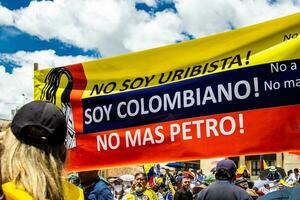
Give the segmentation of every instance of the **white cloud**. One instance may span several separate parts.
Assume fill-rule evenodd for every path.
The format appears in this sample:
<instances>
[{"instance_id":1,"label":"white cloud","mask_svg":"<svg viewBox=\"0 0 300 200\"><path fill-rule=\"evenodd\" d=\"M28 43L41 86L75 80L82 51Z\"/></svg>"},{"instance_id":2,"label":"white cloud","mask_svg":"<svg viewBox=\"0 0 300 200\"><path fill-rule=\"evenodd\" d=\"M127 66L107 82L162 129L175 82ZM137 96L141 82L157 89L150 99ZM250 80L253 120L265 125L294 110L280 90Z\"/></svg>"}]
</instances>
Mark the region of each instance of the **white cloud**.
<instances>
[{"instance_id":1,"label":"white cloud","mask_svg":"<svg viewBox=\"0 0 300 200\"><path fill-rule=\"evenodd\" d=\"M133 27L129 30L130 33L128 37L124 39L124 44L126 48L136 51L143 49L147 49L161 46L174 43L177 40L184 40L184 36L180 33L183 31L180 18L173 12L168 11L166 12L162 12L158 13L154 19L150 19L146 22L143 22Z\"/></svg>"},{"instance_id":2,"label":"white cloud","mask_svg":"<svg viewBox=\"0 0 300 200\"><path fill-rule=\"evenodd\" d=\"M91 0L87 1L67 0L61 1L32 1L28 7L13 11L14 20L10 23L23 31L32 35L35 35L42 39L47 40L54 38L59 39L64 42L72 44L85 49L93 49L97 48L104 56L115 55L138 49L148 48L152 45L144 45L142 41L145 35L147 44L167 44L174 43L179 37L180 31L176 27L180 20L174 21L177 16L169 17L175 14L168 11L153 17L147 12L135 10L135 1L111 0ZM157 33L152 30L148 32L143 31L144 26L152 26L159 32ZM139 31L139 38L131 45L131 38L135 38L136 32L131 30ZM159 33L168 33L168 37L162 37ZM165 19L164 23L158 22ZM148 4L153 4L149 0ZM150 33L153 36L149 37Z\"/></svg>"},{"instance_id":3,"label":"white cloud","mask_svg":"<svg viewBox=\"0 0 300 200\"><path fill-rule=\"evenodd\" d=\"M81 56L71 57L73 56L57 56L53 50L46 50L42 51L28 52L20 51L14 54L0 54L0 60L10 61L21 67L14 68L12 74L5 72L5 67L0 65L0 78L1 76L0 85L1 90L0 101L0 118L7 119L11 119L11 110L19 106L19 107L25 102L29 101L33 99L33 63L35 62L39 63L39 69L41 69L56 66L61 66L68 65L74 63L79 63L84 61L91 60L92 58ZM26 96L22 96L23 93Z\"/></svg>"},{"instance_id":4,"label":"white cloud","mask_svg":"<svg viewBox=\"0 0 300 200\"><path fill-rule=\"evenodd\" d=\"M98 49L103 56L109 56L174 43L175 41L185 39L181 32L187 32L197 38L203 36L225 31L229 29L231 24L237 28L282 16L299 11L300 9L299 1L293 1L281 0L276 3L271 5L265 0L249 0L245 1L237 0L232 0L228 1L224 0L203 1L195 0L174 0L178 14L171 10L167 10L150 14L144 11L136 10L135 5L136 2L145 3L149 6L156 7L163 2L171 3L171 0L134 0L130 1L118 0L57 0L55 1L32 1L28 7L12 11L0 6L0 24L12 25L27 33L37 36L42 39L47 40L55 38L67 43L72 44L85 49Z\"/></svg>"},{"instance_id":5,"label":"white cloud","mask_svg":"<svg viewBox=\"0 0 300 200\"><path fill-rule=\"evenodd\" d=\"M0 24L7 25L9 25L13 23L13 12L6 8L1 6L0 4Z\"/></svg>"},{"instance_id":6,"label":"white cloud","mask_svg":"<svg viewBox=\"0 0 300 200\"><path fill-rule=\"evenodd\" d=\"M265 0L247 0L243 1L239 0L231 0L229 1L223 0L203 1L195 0L175 0L176 8L186 31L196 37L206 36L211 34L225 31L230 29L229 22L236 28L244 27L245 26L258 23L300 11L300 4L296 4L291 1L283 0L271 5Z\"/></svg>"},{"instance_id":7,"label":"white cloud","mask_svg":"<svg viewBox=\"0 0 300 200\"><path fill-rule=\"evenodd\" d=\"M0 24L11 25L15 26L23 31L41 38L45 40L55 38L67 43L72 44L85 49L97 49L105 56L117 55L122 53L160 46L173 43L184 38L181 34L183 31L193 35L195 37L199 37L228 30L230 27L229 23L237 28L264 21L296 12L300 10L300 5L299 1L278 0L277 3L270 5L267 0L246 0L248 1L234 0L229 1L223 0L204 1L194 0L173 0L178 13L168 10L158 12L151 16L148 12L135 10L135 2L145 3L149 6L156 7L163 2L171 2L171 0L135 0L131 1L115 0L85 0L81 1L73 0L57 0L55 1L32 1L28 7L12 11L0 6Z\"/></svg>"}]
</instances>

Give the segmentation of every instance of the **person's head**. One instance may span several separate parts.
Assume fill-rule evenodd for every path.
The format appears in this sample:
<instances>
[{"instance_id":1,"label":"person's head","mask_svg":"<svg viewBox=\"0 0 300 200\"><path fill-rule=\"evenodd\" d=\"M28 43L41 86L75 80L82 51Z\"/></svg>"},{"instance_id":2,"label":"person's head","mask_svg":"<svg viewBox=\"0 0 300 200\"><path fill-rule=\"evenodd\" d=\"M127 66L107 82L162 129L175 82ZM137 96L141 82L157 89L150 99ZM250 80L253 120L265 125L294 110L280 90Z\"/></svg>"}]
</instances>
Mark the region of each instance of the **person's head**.
<instances>
[{"instance_id":1,"label":"person's head","mask_svg":"<svg viewBox=\"0 0 300 200\"><path fill-rule=\"evenodd\" d=\"M294 172L297 176L299 174L299 170L300 169L296 168L295 167Z\"/></svg>"},{"instance_id":2,"label":"person's head","mask_svg":"<svg viewBox=\"0 0 300 200\"><path fill-rule=\"evenodd\" d=\"M163 193L165 192L166 185L163 183L161 183L158 188L158 192Z\"/></svg>"},{"instance_id":3,"label":"person's head","mask_svg":"<svg viewBox=\"0 0 300 200\"><path fill-rule=\"evenodd\" d=\"M76 173L72 173L70 174L69 174L67 178L69 182L77 186L80 184L80 180L78 174Z\"/></svg>"},{"instance_id":4,"label":"person's head","mask_svg":"<svg viewBox=\"0 0 300 200\"><path fill-rule=\"evenodd\" d=\"M97 180L99 176L98 174L98 170L93 170L89 171L83 171L78 173L80 181L84 186L90 185L92 183L96 180Z\"/></svg>"},{"instance_id":5,"label":"person's head","mask_svg":"<svg viewBox=\"0 0 300 200\"><path fill-rule=\"evenodd\" d=\"M3 142L4 149L1 159L1 179L2 183L11 182L23 188L36 199L63 199L63 192L61 178L64 163L66 156L66 147L63 145L66 137L67 127L64 115L61 110L51 103L42 101L33 101L20 108L14 117L10 126L6 131Z\"/></svg>"},{"instance_id":6,"label":"person's head","mask_svg":"<svg viewBox=\"0 0 300 200\"><path fill-rule=\"evenodd\" d=\"M236 179L235 185L236 185L245 190L248 188L249 188L248 181L246 179L242 178L241 178L237 180Z\"/></svg>"},{"instance_id":7,"label":"person's head","mask_svg":"<svg viewBox=\"0 0 300 200\"><path fill-rule=\"evenodd\" d=\"M288 176L293 173L293 170L289 169L291 170L288 170L287 175Z\"/></svg>"},{"instance_id":8,"label":"person's head","mask_svg":"<svg viewBox=\"0 0 300 200\"><path fill-rule=\"evenodd\" d=\"M123 191L123 181L121 179L117 178L117 179L113 181L113 186L115 193L119 194L120 193Z\"/></svg>"},{"instance_id":9,"label":"person's head","mask_svg":"<svg viewBox=\"0 0 300 200\"><path fill-rule=\"evenodd\" d=\"M195 176L193 172L189 171L184 171L182 176L185 177L192 179L194 179Z\"/></svg>"},{"instance_id":10,"label":"person's head","mask_svg":"<svg viewBox=\"0 0 300 200\"><path fill-rule=\"evenodd\" d=\"M202 169L198 169L200 170L197 170L197 174L202 175L203 173Z\"/></svg>"},{"instance_id":11,"label":"person's head","mask_svg":"<svg viewBox=\"0 0 300 200\"><path fill-rule=\"evenodd\" d=\"M277 170L275 166L271 166L269 170L271 172L269 173L275 174Z\"/></svg>"},{"instance_id":12,"label":"person's head","mask_svg":"<svg viewBox=\"0 0 300 200\"><path fill-rule=\"evenodd\" d=\"M264 184L264 187L269 190L271 188L269 184Z\"/></svg>"},{"instance_id":13,"label":"person's head","mask_svg":"<svg viewBox=\"0 0 300 200\"><path fill-rule=\"evenodd\" d=\"M218 162L216 168L216 172L215 176L217 180L224 180L233 181L235 179L236 169L236 165L233 160L227 159L225 159Z\"/></svg>"},{"instance_id":14,"label":"person's head","mask_svg":"<svg viewBox=\"0 0 300 200\"><path fill-rule=\"evenodd\" d=\"M147 181L147 177L145 173L139 172L140 173L136 173L134 177L135 179L134 178L135 185L134 187L136 192L144 192L146 189Z\"/></svg>"},{"instance_id":15,"label":"person's head","mask_svg":"<svg viewBox=\"0 0 300 200\"><path fill-rule=\"evenodd\" d=\"M182 179L183 179L182 175L178 175L175 179L175 186L177 190L181 188L182 186Z\"/></svg>"},{"instance_id":16,"label":"person's head","mask_svg":"<svg viewBox=\"0 0 300 200\"><path fill-rule=\"evenodd\" d=\"M246 169L243 171L243 175L248 176L249 174L247 169Z\"/></svg>"},{"instance_id":17,"label":"person's head","mask_svg":"<svg viewBox=\"0 0 300 200\"><path fill-rule=\"evenodd\" d=\"M189 177L185 176L182 178L182 188L186 190L189 190L190 188L191 183L191 179Z\"/></svg>"}]
</instances>

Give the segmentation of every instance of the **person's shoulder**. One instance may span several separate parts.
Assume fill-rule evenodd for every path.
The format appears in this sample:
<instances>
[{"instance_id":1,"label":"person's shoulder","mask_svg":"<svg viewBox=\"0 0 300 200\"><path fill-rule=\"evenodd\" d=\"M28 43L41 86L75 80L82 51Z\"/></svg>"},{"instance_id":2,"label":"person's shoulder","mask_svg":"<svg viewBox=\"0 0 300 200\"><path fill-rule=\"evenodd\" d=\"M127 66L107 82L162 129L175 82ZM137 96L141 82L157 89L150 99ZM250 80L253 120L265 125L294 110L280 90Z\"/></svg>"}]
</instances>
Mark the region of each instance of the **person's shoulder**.
<instances>
[{"instance_id":1,"label":"person's shoulder","mask_svg":"<svg viewBox=\"0 0 300 200\"><path fill-rule=\"evenodd\" d=\"M134 194L128 193L121 199L124 200L135 200L135 196L133 195Z\"/></svg>"},{"instance_id":2,"label":"person's shoulder","mask_svg":"<svg viewBox=\"0 0 300 200\"><path fill-rule=\"evenodd\" d=\"M203 197L205 197L207 192L209 192L207 191L211 189L208 187L202 190L197 194L195 199L197 200L201 200L205 198Z\"/></svg>"},{"instance_id":3,"label":"person's shoulder","mask_svg":"<svg viewBox=\"0 0 300 200\"><path fill-rule=\"evenodd\" d=\"M242 199L248 200L249 198L249 200L253 198L247 193L248 192L243 189L237 186L233 185L234 186L233 189L236 194L238 194L238 196Z\"/></svg>"},{"instance_id":4,"label":"person's shoulder","mask_svg":"<svg viewBox=\"0 0 300 200\"><path fill-rule=\"evenodd\" d=\"M300 184L296 185L291 191L291 193L289 199L290 200L297 200L300 196Z\"/></svg>"},{"instance_id":5,"label":"person's shoulder","mask_svg":"<svg viewBox=\"0 0 300 200\"><path fill-rule=\"evenodd\" d=\"M158 195L151 189L147 188L144 193L144 195L148 196L150 200L151 199L155 199L154 200L158 199Z\"/></svg>"},{"instance_id":6,"label":"person's shoulder","mask_svg":"<svg viewBox=\"0 0 300 200\"><path fill-rule=\"evenodd\" d=\"M108 184L104 181L101 179L99 179L96 183L94 187L98 189L101 189L108 188Z\"/></svg>"},{"instance_id":7,"label":"person's shoulder","mask_svg":"<svg viewBox=\"0 0 300 200\"><path fill-rule=\"evenodd\" d=\"M107 184L102 180L100 179L95 185L93 189L90 194L90 195L101 196L102 199L113 199L113 196L111 191Z\"/></svg>"},{"instance_id":8,"label":"person's shoulder","mask_svg":"<svg viewBox=\"0 0 300 200\"><path fill-rule=\"evenodd\" d=\"M149 194L157 196L157 195L152 189L148 188L147 188L144 193L145 194Z\"/></svg>"},{"instance_id":9,"label":"person's shoulder","mask_svg":"<svg viewBox=\"0 0 300 200\"><path fill-rule=\"evenodd\" d=\"M175 192L177 193L184 193L184 189L182 188L180 188L180 189Z\"/></svg>"},{"instance_id":10,"label":"person's shoulder","mask_svg":"<svg viewBox=\"0 0 300 200\"><path fill-rule=\"evenodd\" d=\"M82 188L79 187L73 184L72 184L65 180L62 180L64 194L64 198L67 200L76 200L74 199L79 200L84 199L84 194Z\"/></svg>"}]
</instances>

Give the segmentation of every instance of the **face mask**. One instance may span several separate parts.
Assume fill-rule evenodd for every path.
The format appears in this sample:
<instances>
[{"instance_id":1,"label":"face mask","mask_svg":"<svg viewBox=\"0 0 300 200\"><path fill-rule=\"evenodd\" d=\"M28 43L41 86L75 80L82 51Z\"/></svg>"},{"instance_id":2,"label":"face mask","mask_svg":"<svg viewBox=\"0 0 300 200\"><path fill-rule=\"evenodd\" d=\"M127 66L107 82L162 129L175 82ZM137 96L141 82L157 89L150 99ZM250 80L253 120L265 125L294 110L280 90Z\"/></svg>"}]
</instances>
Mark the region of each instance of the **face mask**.
<instances>
[{"instance_id":1,"label":"face mask","mask_svg":"<svg viewBox=\"0 0 300 200\"><path fill-rule=\"evenodd\" d=\"M115 184L114 189L118 194L122 189L122 186L120 185L116 185Z\"/></svg>"}]
</instances>

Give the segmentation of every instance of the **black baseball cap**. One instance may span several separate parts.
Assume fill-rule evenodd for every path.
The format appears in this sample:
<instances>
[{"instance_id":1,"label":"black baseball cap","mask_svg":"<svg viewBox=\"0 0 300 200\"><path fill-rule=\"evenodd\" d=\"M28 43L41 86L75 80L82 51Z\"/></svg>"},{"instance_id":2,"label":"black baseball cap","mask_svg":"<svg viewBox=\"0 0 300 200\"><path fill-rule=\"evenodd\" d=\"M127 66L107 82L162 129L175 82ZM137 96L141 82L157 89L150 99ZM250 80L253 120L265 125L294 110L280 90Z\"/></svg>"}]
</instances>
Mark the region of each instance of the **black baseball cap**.
<instances>
[{"instance_id":1,"label":"black baseball cap","mask_svg":"<svg viewBox=\"0 0 300 200\"><path fill-rule=\"evenodd\" d=\"M54 104L46 101L33 101L26 104L18 110L12 121L11 125L11 129L14 135L20 140L24 142L30 144L43 144L53 146L58 146L63 144L65 140L67 131L67 126L65 116L63 112ZM30 127L36 127L34 128L39 129L42 131L31 131Z\"/></svg>"}]
</instances>

